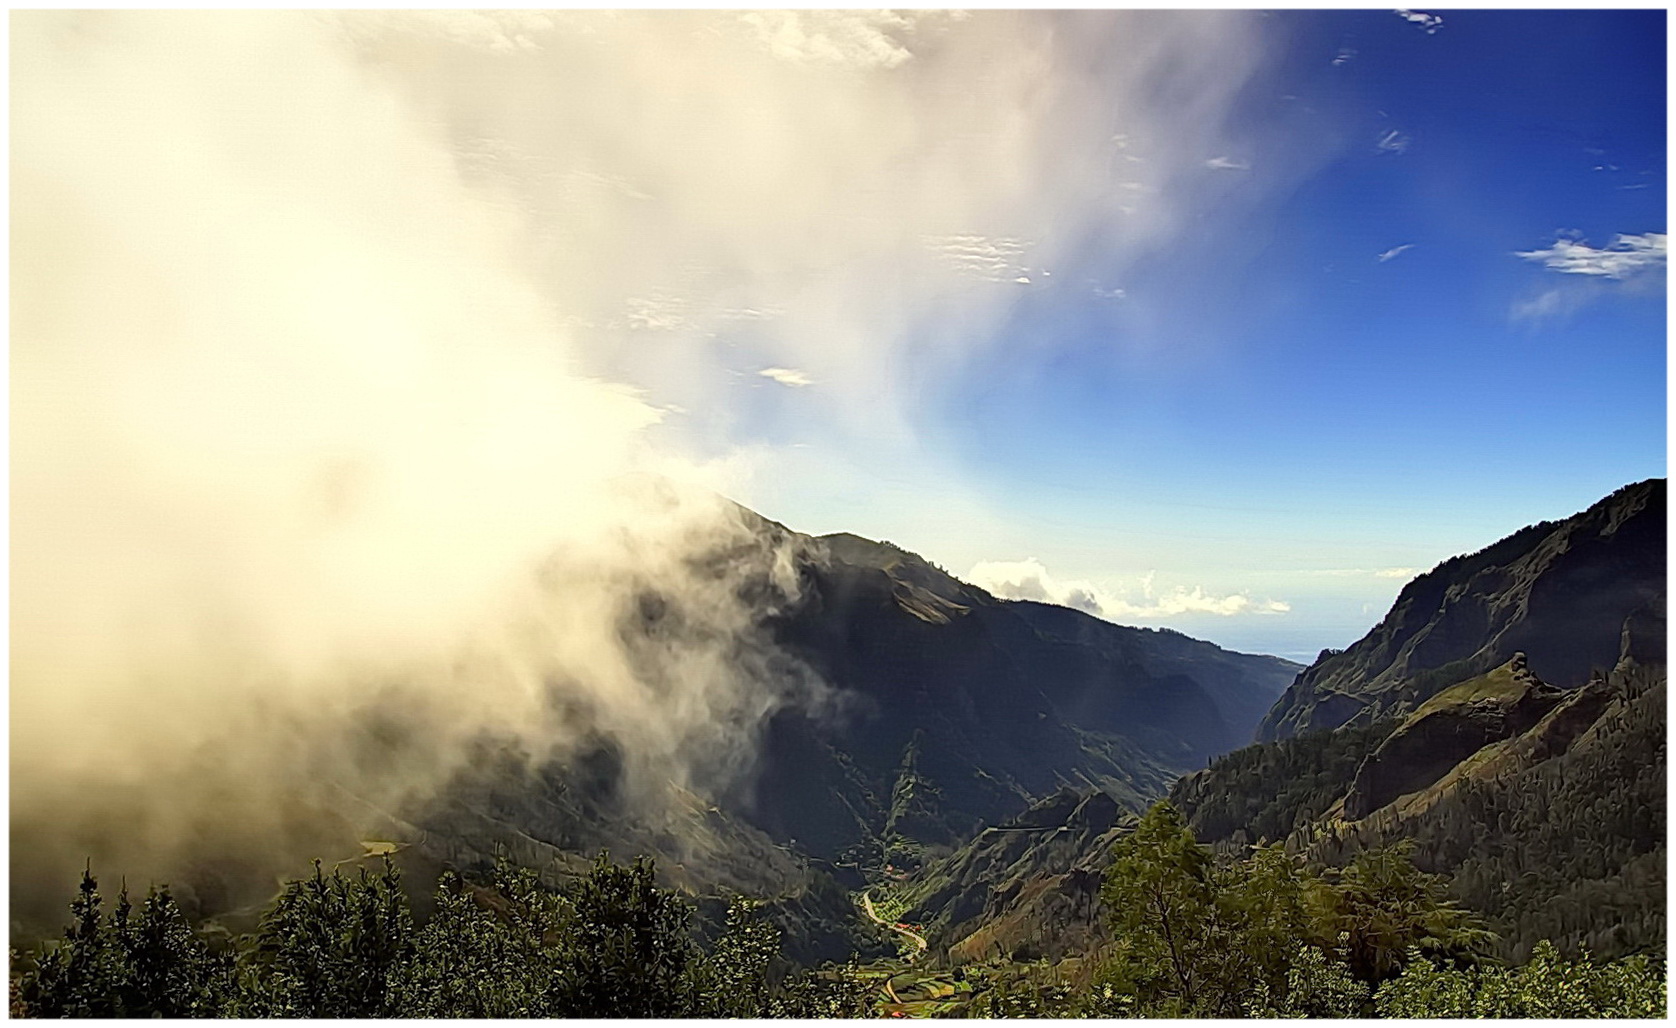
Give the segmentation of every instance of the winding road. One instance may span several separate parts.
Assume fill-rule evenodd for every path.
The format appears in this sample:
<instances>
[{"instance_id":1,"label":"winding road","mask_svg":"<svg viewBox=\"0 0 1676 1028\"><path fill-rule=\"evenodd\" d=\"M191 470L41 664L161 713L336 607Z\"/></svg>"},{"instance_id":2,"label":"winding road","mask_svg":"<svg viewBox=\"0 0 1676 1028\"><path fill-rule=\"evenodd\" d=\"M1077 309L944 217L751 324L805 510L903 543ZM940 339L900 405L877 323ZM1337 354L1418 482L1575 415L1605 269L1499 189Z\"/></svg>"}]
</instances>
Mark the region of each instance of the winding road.
<instances>
[{"instance_id":1,"label":"winding road","mask_svg":"<svg viewBox=\"0 0 1676 1028\"><path fill-rule=\"evenodd\" d=\"M869 890L862 895L862 905L865 913L872 921L900 934L912 941L915 947L915 952L906 958L911 963L915 956L925 951L928 945L924 937L908 929L901 927L894 923L888 922L878 916L873 906ZM894 997L894 991L890 990L887 981L887 989Z\"/></svg>"}]
</instances>

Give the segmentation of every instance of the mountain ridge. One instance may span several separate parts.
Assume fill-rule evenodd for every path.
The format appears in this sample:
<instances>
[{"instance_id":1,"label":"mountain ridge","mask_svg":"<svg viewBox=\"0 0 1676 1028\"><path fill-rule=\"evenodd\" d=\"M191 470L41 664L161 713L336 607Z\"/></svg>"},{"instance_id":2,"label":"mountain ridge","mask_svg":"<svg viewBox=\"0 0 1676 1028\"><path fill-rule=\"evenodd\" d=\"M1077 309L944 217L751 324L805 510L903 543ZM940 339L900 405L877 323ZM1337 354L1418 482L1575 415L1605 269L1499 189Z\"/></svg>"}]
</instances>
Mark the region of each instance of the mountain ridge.
<instances>
[{"instance_id":1,"label":"mountain ridge","mask_svg":"<svg viewBox=\"0 0 1676 1028\"><path fill-rule=\"evenodd\" d=\"M1667 562L1665 552L1666 480L1650 479L1624 486L1572 517L1530 525L1474 553L1452 557L1406 584L1384 618L1359 641L1342 651L1326 652L1302 672L1260 724L1256 738L1261 742L1409 712L1440 690L1505 663L1516 652L1525 652L1533 672L1561 687L1581 686L1593 670L1607 670L1615 663L1625 623L1664 592Z\"/></svg>"},{"instance_id":2,"label":"mountain ridge","mask_svg":"<svg viewBox=\"0 0 1676 1028\"><path fill-rule=\"evenodd\" d=\"M884 798L896 794L900 769L917 730L923 740L913 768L924 806L915 817L934 836L905 842L941 846L1009 816L1081 775L1140 807L1162 793L1177 773L1241 742L1298 665L1274 657L1237 654L1172 633L1118 626L1071 609L996 598L899 547L840 533L810 540L803 602L776 622L775 639L833 686L849 719L814 719L791 707L770 718L757 775L756 822L772 835L828 859L872 848L880 858L890 847ZM842 810L845 819L822 819L828 810ZM812 774L819 786L800 790Z\"/></svg>"},{"instance_id":3,"label":"mountain ridge","mask_svg":"<svg viewBox=\"0 0 1676 1028\"><path fill-rule=\"evenodd\" d=\"M1450 875L1453 896L1491 918L1506 957L1522 962L1539 938L1604 958L1664 946L1666 608L1665 481L1653 479L1624 486L1573 517L1530 526L1472 554L1452 558L1407 585L1382 621L1343 653L1326 653L1297 679L1263 722L1261 740L1177 781L1169 795L1200 839L1225 851L1276 842L1316 863L1343 864L1365 849L1411 844L1418 867Z\"/></svg>"}]
</instances>

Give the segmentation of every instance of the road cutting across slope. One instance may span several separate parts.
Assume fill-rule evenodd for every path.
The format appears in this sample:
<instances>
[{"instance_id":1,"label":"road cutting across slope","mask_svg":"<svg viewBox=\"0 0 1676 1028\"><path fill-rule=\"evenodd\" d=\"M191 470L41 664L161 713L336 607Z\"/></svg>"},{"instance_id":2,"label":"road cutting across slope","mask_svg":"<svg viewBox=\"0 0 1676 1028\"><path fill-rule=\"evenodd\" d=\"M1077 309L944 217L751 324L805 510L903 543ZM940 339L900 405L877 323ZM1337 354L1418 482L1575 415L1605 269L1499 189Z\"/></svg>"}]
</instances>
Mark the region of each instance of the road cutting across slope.
<instances>
[{"instance_id":1,"label":"road cutting across slope","mask_svg":"<svg viewBox=\"0 0 1676 1028\"><path fill-rule=\"evenodd\" d=\"M878 916L872 904L869 891L863 893L862 900L862 907L867 916L873 921L908 938L915 945L915 950L907 959L911 962L914 957L926 950L928 945L924 937L913 931L898 924L886 921Z\"/></svg>"}]
</instances>

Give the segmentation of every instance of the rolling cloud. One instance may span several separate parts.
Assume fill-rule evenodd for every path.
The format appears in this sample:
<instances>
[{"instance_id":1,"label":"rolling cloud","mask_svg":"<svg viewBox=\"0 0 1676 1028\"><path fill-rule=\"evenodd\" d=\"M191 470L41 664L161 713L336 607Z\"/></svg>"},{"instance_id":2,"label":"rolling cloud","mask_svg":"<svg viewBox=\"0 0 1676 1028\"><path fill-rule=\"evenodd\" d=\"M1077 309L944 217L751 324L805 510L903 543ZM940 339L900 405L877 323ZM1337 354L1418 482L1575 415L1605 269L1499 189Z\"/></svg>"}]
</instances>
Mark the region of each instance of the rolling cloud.
<instances>
[{"instance_id":1,"label":"rolling cloud","mask_svg":"<svg viewBox=\"0 0 1676 1028\"><path fill-rule=\"evenodd\" d=\"M120 808L133 845L162 859L173 839L236 831L263 854L285 838L282 799L301 782L333 781L388 810L446 778L485 734L558 758L602 735L620 742L632 782L701 786L746 764L752 725L813 684L761 647L739 576L790 602L792 553L753 532L725 502L782 455L741 456L725 431L748 381L807 382L808 424L833 446L912 456L915 390L980 356L1022 293L985 282L1031 277L1097 238L1113 276L1153 255L1195 208L1204 153L1226 153L1233 104L1262 56L1244 12L729 13L679 12L39 12L12 18L12 774L15 818L53 829L34 849L77 868ZM1252 601L1186 592L1139 609L1246 609ZM401 729L375 761L351 743L371 717ZM1119 49L1125 56L1099 79L1057 71ZM637 636L651 595L668 614L656 639ZM1110 140L1128 139L1119 184Z\"/></svg>"}]
</instances>

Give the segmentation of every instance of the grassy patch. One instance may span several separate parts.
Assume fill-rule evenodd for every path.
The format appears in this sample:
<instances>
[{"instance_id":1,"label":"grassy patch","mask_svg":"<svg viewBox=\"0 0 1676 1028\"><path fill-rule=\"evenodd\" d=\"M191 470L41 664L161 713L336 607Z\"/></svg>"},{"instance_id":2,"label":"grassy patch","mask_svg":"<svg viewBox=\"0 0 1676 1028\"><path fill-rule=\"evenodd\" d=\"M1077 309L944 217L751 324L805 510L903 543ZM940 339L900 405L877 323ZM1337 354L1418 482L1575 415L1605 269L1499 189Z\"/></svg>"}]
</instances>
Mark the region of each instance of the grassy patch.
<instances>
[{"instance_id":1,"label":"grassy patch","mask_svg":"<svg viewBox=\"0 0 1676 1028\"><path fill-rule=\"evenodd\" d=\"M1411 720L1448 707L1488 698L1512 698L1518 696L1523 687L1515 680L1509 663L1466 681L1450 687L1433 696L1415 710Z\"/></svg>"}]
</instances>

